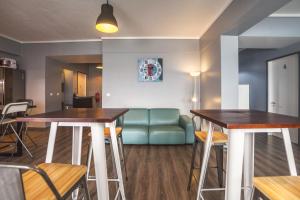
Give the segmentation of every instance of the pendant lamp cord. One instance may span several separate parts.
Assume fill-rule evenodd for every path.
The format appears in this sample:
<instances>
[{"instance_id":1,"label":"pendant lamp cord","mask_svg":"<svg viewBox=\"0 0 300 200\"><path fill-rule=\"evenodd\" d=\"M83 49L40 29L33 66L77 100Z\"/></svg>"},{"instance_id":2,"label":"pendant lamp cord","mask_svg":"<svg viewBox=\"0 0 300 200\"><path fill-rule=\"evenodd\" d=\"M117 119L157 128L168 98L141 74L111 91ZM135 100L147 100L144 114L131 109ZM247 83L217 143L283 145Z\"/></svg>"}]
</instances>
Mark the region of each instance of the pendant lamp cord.
<instances>
[{"instance_id":1,"label":"pendant lamp cord","mask_svg":"<svg viewBox=\"0 0 300 200\"><path fill-rule=\"evenodd\" d=\"M109 4L108 1L109 0L107 0L107 4Z\"/></svg>"}]
</instances>

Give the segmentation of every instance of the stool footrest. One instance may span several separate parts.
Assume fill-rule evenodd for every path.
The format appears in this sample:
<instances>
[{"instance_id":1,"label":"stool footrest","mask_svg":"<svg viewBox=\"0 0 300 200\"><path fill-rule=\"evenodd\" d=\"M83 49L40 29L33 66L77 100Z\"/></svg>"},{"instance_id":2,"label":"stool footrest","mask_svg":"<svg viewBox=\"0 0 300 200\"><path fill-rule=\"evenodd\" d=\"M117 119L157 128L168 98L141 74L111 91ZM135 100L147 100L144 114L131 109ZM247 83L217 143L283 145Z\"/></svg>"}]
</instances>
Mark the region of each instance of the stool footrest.
<instances>
[{"instance_id":1,"label":"stool footrest","mask_svg":"<svg viewBox=\"0 0 300 200\"><path fill-rule=\"evenodd\" d=\"M89 181L96 181L96 177L94 176L90 176L86 179ZM120 182L120 180L118 179L107 179L108 181L113 182Z\"/></svg>"},{"instance_id":2,"label":"stool footrest","mask_svg":"<svg viewBox=\"0 0 300 200\"><path fill-rule=\"evenodd\" d=\"M201 189L201 192L215 191L225 191L226 188L204 188L206 189ZM246 187L242 187L242 190L248 189Z\"/></svg>"},{"instance_id":3,"label":"stool footrest","mask_svg":"<svg viewBox=\"0 0 300 200\"><path fill-rule=\"evenodd\" d=\"M120 192L120 188L118 188L118 189L115 196L114 200L117 200Z\"/></svg>"}]
</instances>

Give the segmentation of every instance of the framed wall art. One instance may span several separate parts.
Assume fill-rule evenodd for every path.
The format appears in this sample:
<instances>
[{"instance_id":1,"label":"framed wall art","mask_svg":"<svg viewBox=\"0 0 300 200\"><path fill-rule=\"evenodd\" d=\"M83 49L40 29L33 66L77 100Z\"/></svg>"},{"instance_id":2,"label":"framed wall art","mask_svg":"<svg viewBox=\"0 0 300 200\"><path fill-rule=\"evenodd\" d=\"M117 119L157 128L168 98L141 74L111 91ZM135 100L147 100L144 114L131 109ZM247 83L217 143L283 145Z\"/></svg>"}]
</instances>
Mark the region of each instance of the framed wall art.
<instances>
[{"instance_id":1,"label":"framed wall art","mask_svg":"<svg viewBox=\"0 0 300 200\"><path fill-rule=\"evenodd\" d=\"M141 82L161 82L163 79L163 59L161 58L143 58L138 60L138 80Z\"/></svg>"}]
</instances>

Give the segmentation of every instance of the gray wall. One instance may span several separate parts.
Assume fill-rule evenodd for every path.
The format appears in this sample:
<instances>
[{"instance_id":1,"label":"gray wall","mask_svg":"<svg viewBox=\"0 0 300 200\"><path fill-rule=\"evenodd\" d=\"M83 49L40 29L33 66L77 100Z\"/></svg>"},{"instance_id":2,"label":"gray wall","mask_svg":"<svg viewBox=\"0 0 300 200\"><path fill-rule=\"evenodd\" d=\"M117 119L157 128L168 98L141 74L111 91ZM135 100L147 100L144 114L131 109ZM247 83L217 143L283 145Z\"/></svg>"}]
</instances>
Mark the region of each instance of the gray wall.
<instances>
[{"instance_id":1,"label":"gray wall","mask_svg":"<svg viewBox=\"0 0 300 200\"><path fill-rule=\"evenodd\" d=\"M60 62L53 59L47 57L46 60L46 72L47 76L45 78L45 97L46 95L45 102L45 111L48 112L61 110L61 104L63 100L62 98L63 98L61 91L62 75L62 66L65 64Z\"/></svg>"},{"instance_id":2,"label":"gray wall","mask_svg":"<svg viewBox=\"0 0 300 200\"><path fill-rule=\"evenodd\" d=\"M0 38L0 58L2 58L2 57L15 59L17 62L18 67L20 67L21 63L21 44L17 42L1 37Z\"/></svg>"},{"instance_id":3,"label":"gray wall","mask_svg":"<svg viewBox=\"0 0 300 200\"><path fill-rule=\"evenodd\" d=\"M46 86L45 77L47 77L46 68L46 57L49 56L75 55L87 55L102 54L102 47L101 42L67 42L65 43L39 43L23 44L21 49L22 51L22 68L26 70L27 75L26 82L26 97L33 99L36 103L38 107L33 111L36 113L40 113L45 112L46 108L45 101L46 103Z\"/></svg>"},{"instance_id":4,"label":"gray wall","mask_svg":"<svg viewBox=\"0 0 300 200\"><path fill-rule=\"evenodd\" d=\"M193 80L189 73L200 70L199 47L198 40L165 40L161 39L155 40L129 40L103 40L103 96L103 107L143 107L147 108L156 107L172 107L179 108L182 113L188 113L191 108L191 103ZM150 58L152 57L159 57L163 58L163 82L138 82L138 58ZM108 92L111 96L106 96Z\"/></svg>"},{"instance_id":5,"label":"gray wall","mask_svg":"<svg viewBox=\"0 0 300 200\"><path fill-rule=\"evenodd\" d=\"M90 96L95 96L96 92L99 92L100 94L100 101L97 105L94 98L94 105L98 107L102 107L102 98L101 100L102 92L102 70L97 69L96 66L98 65L95 65L91 64L90 66L89 64L88 82L88 86L87 95Z\"/></svg>"},{"instance_id":6,"label":"gray wall","mask_svg":"<svg viewBox=\"0 0 300 200\"><path fill-rule=\"evenodd\" d=\"M21 62L21 56L19 55L9 53L2 51L0 51L0 58L8 58L15 59L17 63L17 67L20 67L22 65Z\"/></svg>"},{"instance_id":7,"label":"gray wall","mask_svg":"<svg viewBox=\"0 0 300 200\"><path fill-rule=\"evenodd\" d=\"M222 51L221 44L221 35L238 35L245 31L291 0L276 0L278 1L270 0L234 0L210 27L200 39L201 76L200 90L201 92L200 96L201 100L200 104L202 108L220 108L222 101L228 101L222 97L221 92L222 87L221 82L221 70L222 66L226 70L226 66L221 65L222 60L221 51ZM237 85L232 85L231 87L237 90ZM223 84L228 84L226 80L222 80ZM227 49L223 49L225 52Z\"/></svg>"},{"instance_id":8,"label":"gray wall","mask_svg":"<svg viewBox=\"0 0 300 200\"><path fill-rule=\"evenodd\" d=\"M300 52L300 43L295 44L285 48L273 50L260 50L254 49L250 50L244 50L239 53L239 84L250 84L250 109L253 109L265 111L267 110L267 72L266 61L272 59L283 56L293 53Z\"/></svg>"},{"instance_id":9,"label":"gray wall","mask_svg":"<svg viewBox=\"0 0 300 200\"><path fill-rule=\"evenodd\" d=\"M17 55L21 55L21 43L15 42L17 41L10 40L6 38L4 38L0 36L0 51L10 54Z\"/></svg>"}]
</instances>

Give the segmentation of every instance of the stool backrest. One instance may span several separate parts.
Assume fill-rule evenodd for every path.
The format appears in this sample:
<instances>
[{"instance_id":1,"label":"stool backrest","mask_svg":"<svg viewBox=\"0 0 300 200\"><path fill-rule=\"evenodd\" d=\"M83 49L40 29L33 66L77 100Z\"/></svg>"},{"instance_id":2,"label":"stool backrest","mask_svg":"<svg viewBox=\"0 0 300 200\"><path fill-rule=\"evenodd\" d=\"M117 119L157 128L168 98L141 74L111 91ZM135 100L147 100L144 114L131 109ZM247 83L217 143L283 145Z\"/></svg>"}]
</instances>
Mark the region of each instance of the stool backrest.
<instances>
[{"instance_id":1,"label":"stool backrest","mask_svg":"<svg viewBox=\"0 0 300 200\"><path fill-rule=\"evenodd\" d=\"M28 106L33 106L34 104L32 99L18 99L17 102L27 102L28 104Z\"/></svg>"},{"instance_id":2,"label":"stool backrest","mask_svg":"<svg viewBox=\"0 0 300 200\"><path fill-rule=\"evenodd\" d=\"M192 118L193 126L195 131L198 130L203 131L203 130L208 128L208 124L206 120L200 117L201 116L194 115ZM221 130L219 131L224 133L224 129L221 127L216 125L213 125L216 129ZM196 119L199 119L199 123L196 122Z\"/></svg>"},{"instance_id":3,"label":"stool backrest","mask_svg":"<svg viewBox=\"0 0 300 200\"><path fill-rule=\"evenodd\" d=\"M24 200L24 193L21 175L21 173L19 169L15 168L0 167L0 193L1 199L17 199Z\"/></svg>"},{"instance_id":4,"label":"stool backrest","mask_svg":"<svg viewBox=\"0 0 300 200\"><path fill-rule=\"evenodd\" d=\"M8 114L10 114L22 112L26 113L28 106L28 102L20 102L18 103L10 103L6 105L5 106L2 111L2 113L3 117Z\"/></svg>"},{"instance_id":5,"label":"stool backrest","mask_svg":"<svg viewBox=\"0 0 300 200\"><path fill-rule=\"evenodd\" d=\"M20 200L24 200L25 198L22 176L21 171L27 170L31 170L39 174L44 181L46 183L57 199L62 199L58 191L46 172L39 168L34 166L23 165L6 163L0 163L0 199L4 199L13 200L17 199Z\"/></svg>"},{"instance_id":6,"label":"stool backrest","mask_svg":"<svg viewBox=\"0 0 300 200\"><path fill-rule=\"evenodd\" d=\"M192 121L193 127L195 131L198 130L202 130L202 125L203 121L202 123L202 118L198 117L200 116L195 115L192 117ZM196 122L196 119L199 119L199 123Z\"/></svg>"}]
</instances>

